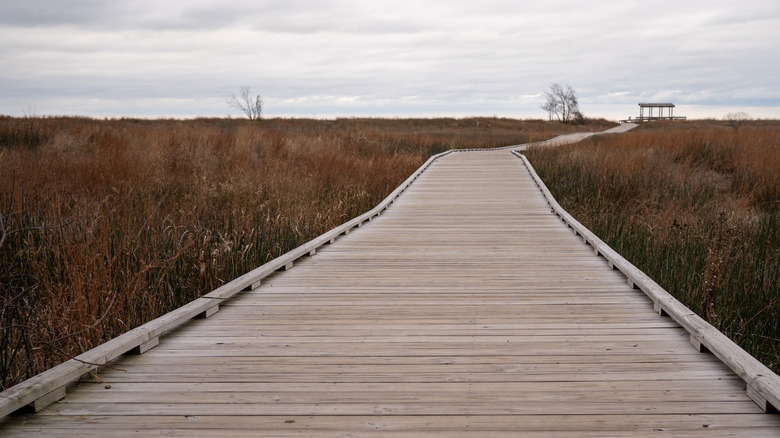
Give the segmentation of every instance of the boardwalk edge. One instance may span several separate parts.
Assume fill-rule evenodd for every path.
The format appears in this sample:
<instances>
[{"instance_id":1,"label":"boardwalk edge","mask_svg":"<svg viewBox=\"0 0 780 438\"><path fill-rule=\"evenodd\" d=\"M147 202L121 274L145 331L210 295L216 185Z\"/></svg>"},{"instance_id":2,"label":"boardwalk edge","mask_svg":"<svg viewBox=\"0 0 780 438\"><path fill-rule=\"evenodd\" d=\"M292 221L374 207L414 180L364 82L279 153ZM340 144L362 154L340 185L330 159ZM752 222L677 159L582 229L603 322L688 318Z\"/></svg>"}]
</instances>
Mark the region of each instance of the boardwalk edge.
<instances>
[{"instance_id":1,"label":"boardwalk edge","mask_svg":"<svg viewBox=\"0 0 780 438\"><path fill-rule=\"evenodd\" d=\"M655 311L661 316L669 316L690 334L692 344L699 347L698 351L709 351L739 376L746 384L747 395L765 412L776 412L780 405L780 377L718 330L685 306L648 276L614 250L597 236L575 219L560 206L526 157L514 149L513 154L521 159L554 212L588 244L599 254L607 260L612 269L617 269L625 275L629 284L645 293L653 302Z\"/></svg>"},{"instance_id":2,"label":"boardwalk edge","mask_svg":"<svg viewBox=\"0 0 780 438\"><path fill-rule=\"evenodd\" d=\"M0 393L0 419L20 410L32 407L36 412L65 397L65 388L71 383L122 355L130 353L141 354L159 344L159 337L195 318L208 316L216 312L221 302L229 299L240 292L256 288L264 278L278 271L292 268L294 260L315 254L317 249L324 245L333 243L342 235L348 234L350 230L361 226L383 212L436 160L453 152L449 150L431 157L389 195L371 210L339 226L200 297L170 312L131 330L92 349L26 380Z\"/></svg>"}]
</instances>

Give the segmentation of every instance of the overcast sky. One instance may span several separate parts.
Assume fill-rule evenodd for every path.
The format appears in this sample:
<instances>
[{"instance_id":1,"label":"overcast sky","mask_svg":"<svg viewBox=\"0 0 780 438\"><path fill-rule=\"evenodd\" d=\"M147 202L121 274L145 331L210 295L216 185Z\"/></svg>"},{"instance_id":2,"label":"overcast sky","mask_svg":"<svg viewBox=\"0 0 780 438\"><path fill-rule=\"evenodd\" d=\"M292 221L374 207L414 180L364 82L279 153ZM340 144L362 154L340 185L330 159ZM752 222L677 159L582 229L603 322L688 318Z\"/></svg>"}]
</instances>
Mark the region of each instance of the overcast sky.
<instances>
[{"instance_id":1,"label":"overcast sky","mask_svg":"<svg viewBox=\"0 0 780 438\"><path fill-rule=\"evenodd\" d=\"M286 0L282 1L140 0L0 0L0 114L171 117L242 115L228 107L225 99L246 85L265 100L265 116L451 116L488 115L542 118L542 94L552 81L571 85L577 92L583 114L615 119L638 115L638 101L677 103L676 116L721 117L728 112L745 111L755 117L780 117L780 0L649 0L645 1L521 0L413 0Z\"/></svg>"}]
</instances>

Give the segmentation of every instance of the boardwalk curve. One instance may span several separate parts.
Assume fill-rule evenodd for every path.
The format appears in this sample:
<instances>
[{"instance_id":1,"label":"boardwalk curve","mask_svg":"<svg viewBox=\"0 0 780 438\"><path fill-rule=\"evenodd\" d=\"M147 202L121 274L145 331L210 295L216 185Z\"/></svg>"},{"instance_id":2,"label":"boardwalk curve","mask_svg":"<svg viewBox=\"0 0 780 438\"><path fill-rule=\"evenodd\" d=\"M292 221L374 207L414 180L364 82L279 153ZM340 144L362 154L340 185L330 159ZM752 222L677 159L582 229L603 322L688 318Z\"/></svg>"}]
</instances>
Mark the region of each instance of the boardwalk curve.
<instances>
[{"instance_id":1,"label":"boardwalk curve","mask_svg":"<svg viewBox=\"0 0 780 438\"><path fill-rule=\"evenodd\" d=\"M292 270L288 259L242 280L231 300L220 300L219 312L174 328L145 354L119 357L112 366L67 387L68 397L34 415L6 417L0 435L25 436L456 436L778 436L779 416L766 414L746 395L744 380L714 355L700 353L690 345L690 334L675 320L657 315L664 307L626 282L626 276L593 250L607 252L583 241L584 229L575 234L550 205L523 161L510 150L450 153L432 161L391 207L329 234L315 246L303 246Z\"/></svg>"}]
</instances>

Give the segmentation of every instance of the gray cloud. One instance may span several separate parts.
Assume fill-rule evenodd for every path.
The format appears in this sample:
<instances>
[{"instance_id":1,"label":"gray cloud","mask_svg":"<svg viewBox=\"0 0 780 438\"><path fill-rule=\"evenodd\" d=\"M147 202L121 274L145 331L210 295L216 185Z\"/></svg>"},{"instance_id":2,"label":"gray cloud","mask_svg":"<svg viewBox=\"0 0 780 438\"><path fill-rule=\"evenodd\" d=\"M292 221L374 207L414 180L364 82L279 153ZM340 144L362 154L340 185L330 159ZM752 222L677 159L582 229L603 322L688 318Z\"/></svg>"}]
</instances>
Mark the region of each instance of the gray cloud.
<instances>
[{"instance_id":1,"label":"gray cloud","mask_svg":"<svg viewBox=\"0 0 780 438\"><path fill-rule=\"evenodd\" d=\"M653 6L626 1L588 2L561 0L552 4L487 0L479 2L427 1L237 1L120 2L44 0L33 2L0 5L0 82L0 114L18 114L28 105L45 114L126 115L227 115L224 99L242 85L250 85L265 98L268 115L453 114L492 114L541 117L540 94L550 82L571 83L578 92L584 112L621 118L633 113L637 100L666 99L693 106L747 106L780 117L780 90L776 83L779 4L774 1L656 1Z\"/></svg>"}]
</instances>

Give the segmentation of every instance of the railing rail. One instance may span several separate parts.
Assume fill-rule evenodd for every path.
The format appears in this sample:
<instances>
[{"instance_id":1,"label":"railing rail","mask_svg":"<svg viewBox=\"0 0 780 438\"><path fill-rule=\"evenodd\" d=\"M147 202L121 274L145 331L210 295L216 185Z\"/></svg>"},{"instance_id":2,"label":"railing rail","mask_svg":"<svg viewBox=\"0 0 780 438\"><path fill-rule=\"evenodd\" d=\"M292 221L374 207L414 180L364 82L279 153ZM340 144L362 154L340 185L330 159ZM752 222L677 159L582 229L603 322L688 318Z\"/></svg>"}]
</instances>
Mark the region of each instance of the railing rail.
<instances>
[{"instance_id":1,"label":"railing rail","mask_svg":"<svg viewBox=\"0 0 780 438\"><path fill-rule=\"evenodd\" d=\"M522 160L552 209L570 228L594 249L595 253L604 257L612 268L618 270L626 276L628 284L641 290L653 301L655 311L661 315L670 317L689 333L691 344L701 352L709 351L739 376L747 385L747 395L766 412L776 412L780 405L780 377L718 330L685 306L644 273L614 250L574 218L560 206L525 156L514 150L512 153Z\"/></svg>"},{"instance_id":2,"label":"railing rail","mask_svg":"<svg viewBox=\"0 0 780 438\"><path fill-rule=\"evenodd\" d=\"M339 236L344 234L379 215L393 203L398 196L409 187L416 178L436 160L454 151L450 150L431 157L389 195L371 210L270 261L199 298L160 317L148 322L52 368L28 379L0 393L0 419L31 404L36 411L64 397L66 386L92 371L120 356L133 351L141 353L158 344L159 337L199 316L208 316L216 312L220 303L243 291L257 287L262 279L278 270L289 269L297 259L314 254L319 247L334 242Z\"/></svg>"}]
</instances>

